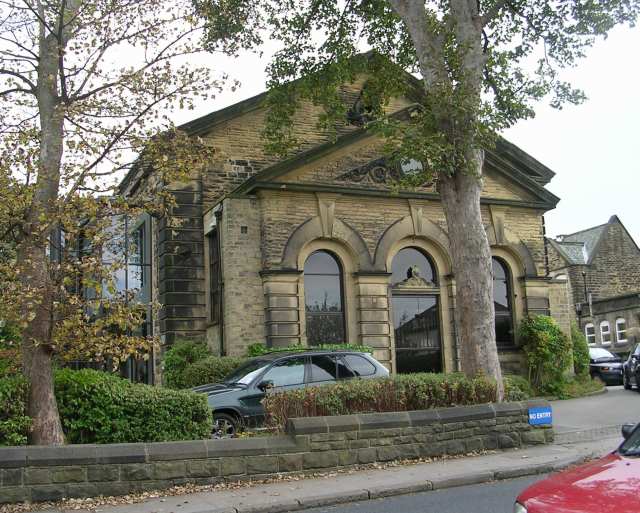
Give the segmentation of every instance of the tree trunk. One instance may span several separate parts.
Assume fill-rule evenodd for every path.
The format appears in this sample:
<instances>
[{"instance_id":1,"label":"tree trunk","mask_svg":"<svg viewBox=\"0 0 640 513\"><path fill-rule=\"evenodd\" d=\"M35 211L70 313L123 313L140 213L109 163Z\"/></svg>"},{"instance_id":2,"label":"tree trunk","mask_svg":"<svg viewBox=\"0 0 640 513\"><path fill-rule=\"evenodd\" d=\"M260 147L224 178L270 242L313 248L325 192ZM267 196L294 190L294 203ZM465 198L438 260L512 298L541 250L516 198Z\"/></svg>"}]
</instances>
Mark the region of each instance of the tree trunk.
<instances>
[{"instance_id":1,"label":"tree trunk","mask_svg":"<svg viewBox=\"0 0 640 513\"><path fill-rule=\"evenodd\" d=\"M439 180L439 190L447 223L456 288L457 325L462 371L468 376L474 376L481 373L496 380L498 387L498 401L503 399L503 384L495 337L492 264L490 247L482 221L480 205L480 198L482 187L481 172L483 161L483 151L475 150L472 157L478 169L478 175L463 171L458 171L452 176L442 175Z\"/></svg>"},{"instance_id":2,"label":"tree trunk","mask_svg":"<svg viewBox=\"0 0 640 513\"><path fill-rule=\"evenodd\" d=\"M29 442L34 445L64 445L64 436L54 393L53 372L53 352L50 344L52 327L51 310L51 293L47 268L46 255L43 249L33 246L31 240L27 239L22 243L18 253L21 262L26 262L27 266L22 278L26 287L33 287L34 282L42 285L42 295L36 304L25 305L23 315L32 319L23 331L22 355L24 372L30 384L27 413L33 420Z\"/></svg>"},{"instance_id":3,"label":"tree trunk","mask_svg":"<svg viewBox=\"0 0 640 513\"><path fill-rule=\"evenodd\" d=\"M64 445L64 437L54 393L53 374L53 354L52 333L53 329L51 280L46 250L48 233L43 233L41 226L43 218L48 224L55 216L59 189L64 136L64 106L58 94L59 67L59 56L65 47L64 37L60 40L57 32L52 32L40 22L37 97L40 126L40 141L38 175L35 185L33 201L23 228L24 235L18 250L18 262L21 267L21 276L25 290L39 288L42 294L23 305L23 315L28 321L23 333L22 348L24 373L30 382L28 413L33 419L30 439L32 444L47 445ZM39 5L41 19L44 19L44 9Z\"/></svg>"}]
</instances>

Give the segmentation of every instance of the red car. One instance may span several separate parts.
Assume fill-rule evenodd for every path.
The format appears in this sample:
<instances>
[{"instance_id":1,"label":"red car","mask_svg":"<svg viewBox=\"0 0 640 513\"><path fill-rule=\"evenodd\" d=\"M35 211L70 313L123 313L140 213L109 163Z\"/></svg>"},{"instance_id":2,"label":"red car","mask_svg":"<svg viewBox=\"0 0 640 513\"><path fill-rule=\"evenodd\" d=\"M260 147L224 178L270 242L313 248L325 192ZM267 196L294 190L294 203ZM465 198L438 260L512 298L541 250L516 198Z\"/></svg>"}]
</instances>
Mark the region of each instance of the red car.
<instances>
[{"instance_id":1,"label":"red car","mask_svg":"<svg viewBox=\"0 0 640 513\"><path fill-rule=\"evenodd\" d=\"M573 469L558 473L527 488L517 497L513 513L640 513L640 423L636 425L626 425L621 429L625 440L617 450L600 459Z\"/></svg>"}]
</instances>

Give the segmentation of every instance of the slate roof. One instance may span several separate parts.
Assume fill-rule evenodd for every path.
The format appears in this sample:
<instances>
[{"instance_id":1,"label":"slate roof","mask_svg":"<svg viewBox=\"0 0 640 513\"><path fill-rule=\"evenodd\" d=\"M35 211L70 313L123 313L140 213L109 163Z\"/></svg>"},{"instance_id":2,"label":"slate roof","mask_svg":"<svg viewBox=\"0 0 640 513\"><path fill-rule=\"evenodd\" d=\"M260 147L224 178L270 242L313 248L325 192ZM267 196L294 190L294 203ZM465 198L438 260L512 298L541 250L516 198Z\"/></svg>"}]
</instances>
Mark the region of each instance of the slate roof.
<instances>
[{"instance_id":1,"label":"slate roof","mask_svg":"<svg viewBox=\"0 0 640 513\"><path fill-rule=\"evenodd\" d=\"M607 223L576 232L571 234L559 236L557 240L550 240L551 243L566 260L571 265L582 265L590 263L594 255L596 249L609 224L617 220L617 216L613 216Z\"/></svg>"}]
</instances>

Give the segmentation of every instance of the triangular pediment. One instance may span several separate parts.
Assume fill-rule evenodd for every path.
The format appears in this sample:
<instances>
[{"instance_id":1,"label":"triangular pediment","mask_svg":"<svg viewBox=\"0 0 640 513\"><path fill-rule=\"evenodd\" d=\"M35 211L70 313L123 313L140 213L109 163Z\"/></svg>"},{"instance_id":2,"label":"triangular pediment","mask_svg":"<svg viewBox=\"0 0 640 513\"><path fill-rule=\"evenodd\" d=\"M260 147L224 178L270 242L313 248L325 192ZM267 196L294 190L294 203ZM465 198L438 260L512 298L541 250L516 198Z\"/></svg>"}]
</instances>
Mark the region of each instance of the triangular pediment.
<instances>
[{"instance_id":1,"label":"triangular pediment","mask_svg":"<svg viewBox=\"0 0 640 513\"><path fill-rule=\"evenodd\" d=\"M360 137L351 136L349 140L310 154L278 165L257 175L253 187L267 182L284 187L304 187L308 190L330 187L338 192L342 189L355 192L359 190L393 194L402 193L426 194L432 196L437 195L436 180L432 179L408 188L400 187L404 179L409 179L419 169L414 162L403 165L386 157L384 153L384 141L374 135L366 134ZM483 198L499 201L518 202L529 204L541 203L552 204L556 198L539 184L520 173L511 165L507 166L497 157L487 157L483 179Z\"/></svg>"}]
</instances>

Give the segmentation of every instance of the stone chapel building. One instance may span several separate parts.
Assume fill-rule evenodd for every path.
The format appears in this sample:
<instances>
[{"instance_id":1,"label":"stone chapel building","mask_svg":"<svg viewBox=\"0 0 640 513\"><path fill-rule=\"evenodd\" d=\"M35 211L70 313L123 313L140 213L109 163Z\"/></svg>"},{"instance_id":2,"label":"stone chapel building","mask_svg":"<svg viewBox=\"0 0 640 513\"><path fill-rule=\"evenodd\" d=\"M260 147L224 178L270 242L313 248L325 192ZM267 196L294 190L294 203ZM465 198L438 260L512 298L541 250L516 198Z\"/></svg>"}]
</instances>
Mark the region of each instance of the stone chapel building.
<instances>
[{"instance_id":1,"label":"stone chapel building","mask_svg":"<svg viewBox=\"0 0 640 513\"><path fill-rule=\"evenodd\" d=\"M321 109L304 103L295 116L293 130L302 144L298 152L284 160L265 153L261 134L265 118L264 93L183 125L183 131L202 138L215 149L215 158L195 171L190 183L170 184L178 203L172 214L179 223L149 217L142 228L151 276L146 280L147 294L163 305L160 316L151 323L166 348L180 338L203 338L218 354L243 355L249 345L260 341L270 346L307 345L344 342L374 347L374 356L395 372L459 370L454 277L444 214L433 182L412 190L395 190L397 179L419 166L415 161L395 166L383 158L383 141L350 115L338 129L338 138L333 142L315 126ZM548 279L543 215L560 201L544 187L555 173L514 145L501 139L495 149L486 152L482 214L494 257L494 287L497 337L502 365L513 373L523 365L515 329L526 314L551 313L562 294L553 294L554 284ZM153 173L139 168L129 173L120 186L121 194L133 196L153 184ZM408 97L397 97L386 108L387 115L408 116L415 103ZM366 77L340 89L345 102L355 108Z\"/></svg>"}]
</instances>

